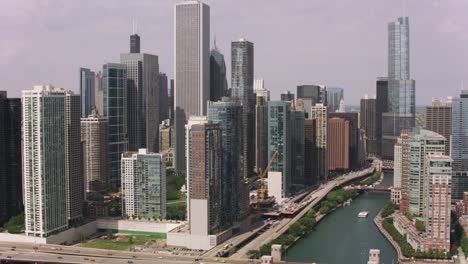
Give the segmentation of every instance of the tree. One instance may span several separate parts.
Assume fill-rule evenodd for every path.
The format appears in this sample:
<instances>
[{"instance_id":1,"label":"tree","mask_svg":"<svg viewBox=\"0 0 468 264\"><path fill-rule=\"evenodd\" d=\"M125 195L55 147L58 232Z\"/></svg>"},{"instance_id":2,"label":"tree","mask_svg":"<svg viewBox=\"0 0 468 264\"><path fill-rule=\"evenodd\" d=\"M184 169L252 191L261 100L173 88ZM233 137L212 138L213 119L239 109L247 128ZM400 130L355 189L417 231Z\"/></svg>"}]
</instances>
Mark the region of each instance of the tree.
<instances>
[{"instance_id":1,"label":"tree","mask_svg":"<svg viewBox=\"0 0 468 264\"><path fill-rule=\"evenodd\" d=\"M425 230L425 225L423 221L417 220L416 221L415 226L417 230L421 232L425 232L426 228Z\"/></svg>"},{"instance_id":2,"label":"tree","mask_svg":"<svg viewBox=\"0 0 468 264\"><path fill-rule=\"evenodd\" d=\"M19 214L19 215L11 217L7 223L5 223L3 227L8 231L8 233L16 234L21 233L25 226L24 219L24 212L23 212Z\"/></svg>"}]
</instances>

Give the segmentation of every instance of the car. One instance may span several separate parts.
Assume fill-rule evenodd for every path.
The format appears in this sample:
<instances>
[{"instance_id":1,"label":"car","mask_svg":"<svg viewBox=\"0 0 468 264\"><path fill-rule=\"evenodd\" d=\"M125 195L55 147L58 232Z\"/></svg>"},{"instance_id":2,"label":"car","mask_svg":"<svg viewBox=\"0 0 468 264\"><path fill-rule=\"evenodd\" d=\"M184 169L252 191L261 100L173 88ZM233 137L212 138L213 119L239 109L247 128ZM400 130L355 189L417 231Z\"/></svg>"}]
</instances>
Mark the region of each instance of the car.
<instances>
[{"instance_id":1,"label":"car","mask_svg":"<svg viewBox=\"0 0 468 264\"><path fill-rule=\"evenodd\" d=\"M37 250L39 248L37 247L33 247L34 250Z\"/></svg>"},{"instance_id":2,"label":"car","mask_svg":"<svg viewBox=\"0 0 468 264\"><path fill-rule=\"evenodd\" d=\"M12 246L13 249L16 249L16 246Z\"/></svg>"},{"instance_id":3,"label":"car","mask_svg":"<svg viewBox=\"0 0 468 264\"><path fill-rule=\"evenodd\" d=\"M134 255L133 257L132 255L132 258L136 258L138 257Z\"/></svg>"},{"instance_id":4,"label":"car","mask_svg":"<svg viewBox=\"0 0 468 264\"><path fill-rule=\"evenodd\" d=\"M86 260L86 261L90 259L86 257L83 259Z\"/></svg>"},{"instance_id":5,"label":"car","mask_svg":"<svg viewBox=\"0 0 468 264\"><path fill-rule=\"evenodd\" d=\"M112 253L107 253L108 256L112 256Z\"/></svg>"},{"instance_id":6,"label":"car","mask_svg":"<svg viewBox=\"0 0 468 264\"><path fill-rule=\"evenodd\" d=\"M128 260L127 263L132 264L133 262L134 261Z\"/></svg>"},{"instance_id":7,"label":"car","mask_svg":"<svg viewBox=\"0 0 468 264\"><path fill-rule=\"evenodd\" d=\"M63 259L63 257L62 256L58 256L58 259Z\"/></svg>"},{"instance_id":8,"label":"car","mask_svg":"<svg viewBox=\"0 0 468 264\"><path fill-rule=\"evenodd\" d=\"M156 257L159 259L163 259L163 257L161 256Z\"/></svg>"},{"instance_id":9,"label":"car","mask_svg":"<svg viewBox=\"0 0 468 264\"><path fill-rule=\"evenodd\" d=\"M12 248L11 251L15 251L15 248Z\"/></svg>"},{"instance_id":10,"label":"car","mask_svg":"<svg viewBox=\"0 0 468 264\"><path fill-rule=\"evenodd\" d=\"M95 259L92 259L89 261L94 262L95 262Z\"/></svg>"}]
</instances>

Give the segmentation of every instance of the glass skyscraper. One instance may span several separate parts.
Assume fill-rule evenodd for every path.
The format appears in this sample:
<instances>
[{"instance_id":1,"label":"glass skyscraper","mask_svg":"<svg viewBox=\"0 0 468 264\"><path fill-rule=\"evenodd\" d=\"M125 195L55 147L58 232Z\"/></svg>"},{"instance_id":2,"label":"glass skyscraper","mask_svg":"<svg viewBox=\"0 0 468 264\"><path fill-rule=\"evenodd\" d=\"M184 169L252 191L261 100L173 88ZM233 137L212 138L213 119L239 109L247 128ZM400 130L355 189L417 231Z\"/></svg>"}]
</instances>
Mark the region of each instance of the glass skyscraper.
<instances>
[{"instance_id":1,"label":"glass skyscraper","mask_svg":"<svg viewBox=\"0 0 468 264\"><path fill-rule=\"evenodd\" d=\"M120 163L121 153L128 151L127 120L127 91L126 87L127 79L126 65L113 63L108 63L103 66L103 75L102 79L103 93L103 114L108 120L108 172L110 185L114 189L120 185Z\"/></svg>"},{"instance_id":2,"label":"glass skyscraper","mask_svg":"<svg viewBox=\"0 0 468 264\"><path fill-rule=\"evenodd\" d=\"M453 171L452 194L452 198L459 200L463 198L463 192L468 190L468 90L463 90L459 98L454 98L452 102L452 138L451 157L453 160Z\"/></svg>"},{"instance_id":3,"label":"glass skyscraper","mask_svg":"<svg viewBox=\"0 0 468 264\"><path fill-rule=\"evenodd\" d=\"M95 78L96 76L94 72L89 69L85 68L80 68L80 84L81 106L81 117L86 118L90 114L92 109L95 105Z\"/></svg>"},{"instance_id":4,"label":"glass skyscraper","mask_svg":"<svg viewBox=\"0 0 468 264\"><path fill-rule=\"evenodd\" d=\"M326 90L327 94L327 98L328 112L330 113L337 112L339 109L340 104L341 100L344 100L344 92L343 88L335 87L327 87Z\"/></svg>"},{"instance_id":5,"label":"glass skyscraper","mask_svg":"<svg viewBox=\"0 0 468 264\"><path fill-rule=\"evenodd\" d=\"M392 159L394 153L393 148L399 135L403 129L409 129L415 126L415 81L410 79L410 46L409 23L408 17L400 17L397 21L388 23L388 112L383 113L382 128L382 154L384 158Z\"/></svg>"},{"instance_id":6,"label":"glass skyscraper","mask_svg":"<svg viewBox=\"0 0 468 264\"><path fill-rule=\"evenodd\" d=\"M242 149L242 109L240 103L232 101L222 101L218 102L208 102L208 120L215 124L218 124L221 130L222 140L222 151L223 155L222 160L221 192L222 202L222 223L227 224L232 224L240 219L240 194L241 173L242 165L241 161Z\"/></svg>"}]
</instances>

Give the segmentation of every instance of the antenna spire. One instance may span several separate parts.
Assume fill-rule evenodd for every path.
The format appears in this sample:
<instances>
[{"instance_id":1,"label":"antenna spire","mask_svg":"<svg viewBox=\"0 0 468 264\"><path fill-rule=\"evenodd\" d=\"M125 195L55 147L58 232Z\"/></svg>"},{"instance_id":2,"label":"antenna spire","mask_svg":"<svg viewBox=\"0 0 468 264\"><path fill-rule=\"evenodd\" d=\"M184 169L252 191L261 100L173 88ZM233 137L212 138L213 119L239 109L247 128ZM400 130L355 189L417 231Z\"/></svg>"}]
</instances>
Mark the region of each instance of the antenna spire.
<instances>
[{"instance_id":1,"label":"antenna spire","mask_svg":"<svg viewBox=\"0 0 468 264\"><path fill-rule=\"evenodd\" d=\"M134 34L138 34L138 23L136 19L134 18L133 17L132 22L133 34L136 35Z\"/></svg>"}]
</instances>

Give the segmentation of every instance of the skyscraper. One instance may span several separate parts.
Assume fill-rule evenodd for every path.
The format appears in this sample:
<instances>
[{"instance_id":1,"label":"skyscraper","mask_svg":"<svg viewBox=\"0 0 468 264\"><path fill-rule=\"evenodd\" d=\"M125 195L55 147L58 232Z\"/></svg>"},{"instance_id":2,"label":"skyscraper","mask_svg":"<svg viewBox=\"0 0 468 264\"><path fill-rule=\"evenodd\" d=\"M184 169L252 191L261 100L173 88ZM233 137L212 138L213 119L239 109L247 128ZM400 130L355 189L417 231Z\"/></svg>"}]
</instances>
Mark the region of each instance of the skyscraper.
<instances>
[{"instance_id":1,"label":"skyscraper","mask_svg":"<svg viewBox=\"0 0 468 264\"><path fill-rule=\"evenodd\" d=\"M95 82L95 106L97 111L102 114L103 112L103 99L102 80L102 75L101 71L100 71L96 73Z\"/></svg>"},{"instance_id":2,"label":"skyscraper","mask_svg":"<svg viewBox=\"0 0 468 264\"><path fill-rule=\"evenodd\" d=\"M269 95L269 91L265 89L258 89L256 95L256 108L255 119L256 117L255 125L255 143L256 145L255 150L256 152L255 165L257 172L265 169L269 160L268 153L268 109Z\"/></svg>"},{"instance_id":3,"label":"skyscraper","mask_svg":"<svg viewBox=\"0 0 468 264\"><path fill-rule=\"evenodd\" d=\"M80 68L80 84L81 106L81 117L87 117L90 113L95 104L95 80L96 76L94 72L89 69L85 68Z\"/></svg>"},{"instance_id":4,"label":"skyscraper","mask_svg":"<svg viewBox=\"0 0 468 264\"><path fill-rule=\"evenodd\" d=\"M83 144L83 173L85 181L85 192L102 192L109 188L108 173L107 169L108 163L107 161L108 157L108 138L107 134L108 124L108 120L99 114L94 108L90 115L86 118L81 118L81 140Z\"/></svg>"},{"instance_id":5,"label":"skyscraper","mask_svg":"<svg viewBox=\"0 0 468 264\"><path fill-rule=\"evenodd\" d=\"M445 147L445 138L442 136L434 132L422 129L416 129L409 134L410 137L408 146L409 148L410 161L409 172L409 208L410 212L416 215L423 215L424 211L424 187L426 183L425 175L426 175L425 167L427 155L431 153L444 153ZM402 170L408 169L409 167L403 166ZM405 172L401 173L405 175Z\"/></svg>"},{"instance_id":6,"label":"skyscraper","mask_svg":"<svg viewBox=\"0 0 468 264\"><path fill-rule=\"evenodd\" d=\"M336 112L339 110L340 104L341 101L344 100L344 89L339 87L328 87L326 88L327 96L327 101L328 109L329 113Z\"/></svg>"},{"instance_id":7,"label":"skyscraper","mask_svg":"<svg viewBox=\"0 0 468 264\"><path fill-rule=\"evenodd\" d=\"M23 107L23 140L22 144L23 158L25 221L26 235L45 237L54 232L66 229L70 223L81 218L83 196L83 181L81 172L80 117L80 97L69 92L48 85L46 86L36 86L31 90L23 91L22 101ZM45 182L54 184L41 184Z\"/></svg>"},{"instance_id":8,"label":"skyscraper","mask_svg":"<svg viewBox=\"0 0 468 264\"><path fill-rule=\"evenodd\" d=\"M242 162L241 158L242 152L242 107L239 102L225 100L218 102L208 102L208 121L218 125L221 131L222 147L223 156L222 161L221 187L222 197L221 207L222 213L222 222L224 226L231 225L240 220L241 212L241 200L240 193L242 169Z\"/></svg>"},{"instance_id":9,"label":"skyscraper","mask_svg":"<svg viewBox=\"0 0 468 264\"><path fill-rule=\"evenodd\" d=\"M283 101L288 101L292 103L294 103L295 99L295 95L289 91L288 91L284 93L281 93L280 96L280 100Z\"/></svg>"},{"instance_id":10,"label":"skyscraper","mask_svg":"<svg viewBox=\"0 0 468 264\"><path fill-rule=\"evenodd\" d=\"M23 203L22 194L22 177L21 136L21 98L7 98L7 93L0 90L0 124L2 124L0 127L0 224L2 224L11 217L19 214L22 210Z\"/></svg>"},{"instance_id":11,"label":"skyscraper","mask_svg":"<svg viewBox=\"0 0 468 264\"><path fill-rule=\"evenodd\" d=\"M400 132L404 129L415 127L415 81L410 79L410 48L409 21L408 17L401 17L396 21L388 24L388 112L383 113L382 128L383 137L382 141L382 153L383 157L392 159L394 152L393 147Z\"/></svg>"},{"instance_id":12,"label":"skyscraper","mask_svg":"<svg viewBox=\"0 0 468 264\"><path fill-rule=\"evenodd\" d=\"M377 148L377 153L380 157L382 154L382 123L383 113L388 112L388 81L387 77L378 77L376 83L376 126Z\"/></svg>"},{"instance_id":13,"label":"skyscraper","mask_svg":"<svg viewBox=\"0 0 468 264\"><path fill-rule=\"evenodd\" d=\"M329 113L328 116L330 119L336 117L346 119L349 123L350 128L349 137L350 165L353 168L359 167L363 164L363 160L362 162L363 157L361 157L359 152L360 136L359 121L359 117L358 113L354 112L336 112L332 113Z\"/></svg>"},{"instance_id":14,"label":"skyscraper","mask_svg":"<svg viewBox=\"0 0 468 264\"><path fill-rule=\"evenodd\" d=\"M228 96L228 87L226 75L226 66L224 56L220 51L217 46L215 41L214 45L214 49L211 50L210 57L210 101L219 101L224 96Z\"/></svg>"},{"instance_id":15,"label":"skyscraper","mask_svg":"<svg viewBox=\"0 0 468 264\"><path fill-rule=\"evenodd\" d=\"M291 132L291 168L292 184L297 185L305 185L304 171L305 167L304 161L305 163L305 139L304 130L305 114L304 110L299 103L303 101L299 101L297 105L291 104L290 117L288 128Z\"/></svg>"},{"instance_id":16,"label":"skyscraper","mask_svg":"<svg viewBox=\"0 0 468 264\"><path fill-rule=\"evenodd\" d=\"M141 148L148 149L149 152L157 152L159 149L158 145L159 140L160 104L160 90L158 81L159 71L159 67L158 56L144 53L129 53L127 54L121 54L121 63L126 66L127 88L126 86L127 112L127 125L128 147L129 151L135 151Z\"/></svg>"},{"instance_id":17,"label":"skyscraper","mask_svg":"<svg viewBox=\"0 0 468 264\"><path fill-rule=\"evenodd\" d=\"M367 147L366 152L370 154L378 155L378 149L377 127L376 128L377 123L376 98L370 98L366 97L361 99L360 104L360 128L365 130L366 149Z\"/></svg>"},{"instance_id":18,"label":"skyscraper","mask_svg":"<svg viewBox=\"0 0 468 264\"><path fill-rule=\"evenodd\" d=\"M459 98L454 98L452 104L452 142L451 157L453 160L453 180L452 199L462 199L463 192L468 190L468 91L463 89Z\"/></svg>"},{"instance_id":19,"label":"skyscraper","mask_svg":"<svg viewBox=\"0 0 468 264\"><path fill-rule=\"evenodd\" d=\"M306 185L311 186L316 184L320 180L317 173L316 164L317 159L316 154L316 142L315 144L316 136L316 119L305 119L304 126L304 164L305 162L304 171L304 180Z\"/></svg>"},{"instance_id":20,"label":"skyscraper","mask_svg":"<svg viewBox=\"0 0 468 264\"><path fill-rule=\"evenodd\" d=\"M159 112L159 123L163 122L162 121L170 118L169 111L170 104L169 99L168 80L167 75L164 73L159 73L158 78L158 92L157 96Z\"/></svg>"},{"instance_id":21,"label":"skyscraper","mask_svg":"<svg viewBox=\"0 0 468 264\"><path fill-rule=\"evenodd\" d=\"M252 175L254 171L255 159L255 98L253 93L254 75L254 44L245 39L241 39L238 41L233 41L231 44L231 64L232 68L231 72L232 76L231 81L232 97L240 101L242 105L242 125L243 131L242 135L243 139L243 167L242 172L244 179Z\"/></svg>"},{"instance_id":22,"label":"skyscraper","mask_svg":"<svg viewBox=\"0 0 468 264\"><path fill-rule=\"evenodd\" d=\"M269 180L268 185L270 194L273 194L270 187L271 186L270 177L271 172L279 172L280 180L279 178L280 189L279 187L280 193L275 194L281 197L275 197L278 203L281 199L286 198L290 195L292 183L291 166L292 153L291 152L291 130L289 126L291 117L291 113L290 109L291 103L287 101L270 101L268 104L268 157L272 157L277 150L278 152L278 157L273 161L269 171Z\"/></svg>"},{"instance_id":23,"label":"skyscraper","mask_svg":"<svg viewBox=\"0 0 468 264\"><path fill-rule=\"evenodd\" d=\"M124 217L133 218L158 219L164 219L166 216L166 171L164 159L160 153L150 153L145 149L139 149L138 152L127 152L122 154L121 162L122 176L122 212Z\"/></svg>"},{"instance_id":24,"label":"skyscraper","mask_svg":"<svg viewBox=\"0 0 468 264\"><path fill-rule=\"evenodd\" d=\"M349 145L350 136L349 138L350 128L350 122L342 118L333 117L328 120L329 131L328 138L327 146L328 164L328 171L343 170L350 170L350 150Z\"/></svg>"},{"instance_id":25,"label":"skyscraper","mask_svg":"<svg viewBox=\"0 0 468 264\"><path fill-rule=\"evenodd\" d=\"M113 63L108 63L103 65L102 88L103 86L103 114L108 120L108 171L110 187L115 190L120 184L120 163L121 153L128 151L127 120L127 77L126 65Z\"/></svg>"},{"instance_id":26,"label":"skyscraper","mask_svg":"<svg viewBox=\"0 0 468 264\"><path fill-rule=\"evenodd\" d=\"M175 43L175 60L174 64L175 82L174 96L175 96L175 130L176 136L175 141L175 164L177 172L185 174L184 139L184 125L190 116L206 114L206 103L210 97L210 52L209 48L210 44L210 7L200 1L193 1L185 1L175 5L175 19L174 23Z\"/></svg>"},{"instance_id":27,"label":"skyscraper","mask_svg":"<svg viewBox=\"0 0 468 264\"><path fill-rule=\"evenodd\" d=\"M81 136L80 137L81 127L81 118L80 107L81 103L79 95L76 95L70 91L65 93L65 146L65 175L67 191L67 216L70 224L80 222L83 217L83 202L84 198L83 183L83 174Z\"/></svg>"},{"instance_id":28,"label":"skyscraper","mask_svg":"<svg viewBox=\"0 0 468 264\"><path fill-rule=\"evenodd\" d=\"M140 37L135 31L130 37L130 53L140 53Z\"/></svg>"},{"instance_id":29,"label":"skyscraper","mask_svg":"<svg viewBox=\"0 0 468 264\"><path fill-rule=\"evenodd\" d=\"M442 154L444 153L433 153L427 155L425 166L426 175L425 200L425 224L426 234L428 241L425 245L425 249L426 251L433 248L443 250L447 252L450 251L451 211L451 195L452 161L450 157Z\"/></svg>"},{"instance_id":30,"label":"skyscraper","mask_svg":"<svg viewBox=\"0 0 468 264\"><path fill-rule=\"evenodd\" d=\"M433 100L431 106L426 106L426 114L425 116L426 120L425 124L426 124L425 128L431 131L433 131L443 136L447 139L446 142L445 155L450 156L450 140L452 133L452 109L451 102L439 100Z\"/></svg>"},{"instance_id":31,"label":"skyscraper","mask_svg":"<svg viewBox=\"0 0 468 264\"><path fill-rule=\"evenodd\" d=\"M315 126L315 144L314 155L316 159L314 162L315 165L314 172L321 181L326 181L328 178L328 161L327 146L328 124L328 117L327 106L323 104L317 104L311 107L311 116L310 118L314 120Z\"/></svg>"},{"instance_id":32,"label":"skyscraper","mask_svg":"<svg viewBox=\"0 0 468 264\"><path fill-rule=\"evenodd\" d=\"M189 164L190 176L188 179L190 190L188 198L189 202L190 233L193 235L205 236L217 233L223 225L221 216L222 204L221 176L223 168L222 159L222 139L221 130L217 124L198 124L190 127L188 139L190 142L189 156L190 156Z\"/></svg>"},{"instance_id":33,"label":"skyscraper","mask_svg":"<svg viewBox=\"0 0 468 264\"><path fill-rule=\"evenodd\" d=\"M327 90L325 86L321 85L300 85L298 86L297 87L297 99L301 99L303 100L304 108L310 118L311 114L310 111L311 107L316 105L317 104L322 104L327 105Z\"/></svg>"}]
</instances>

